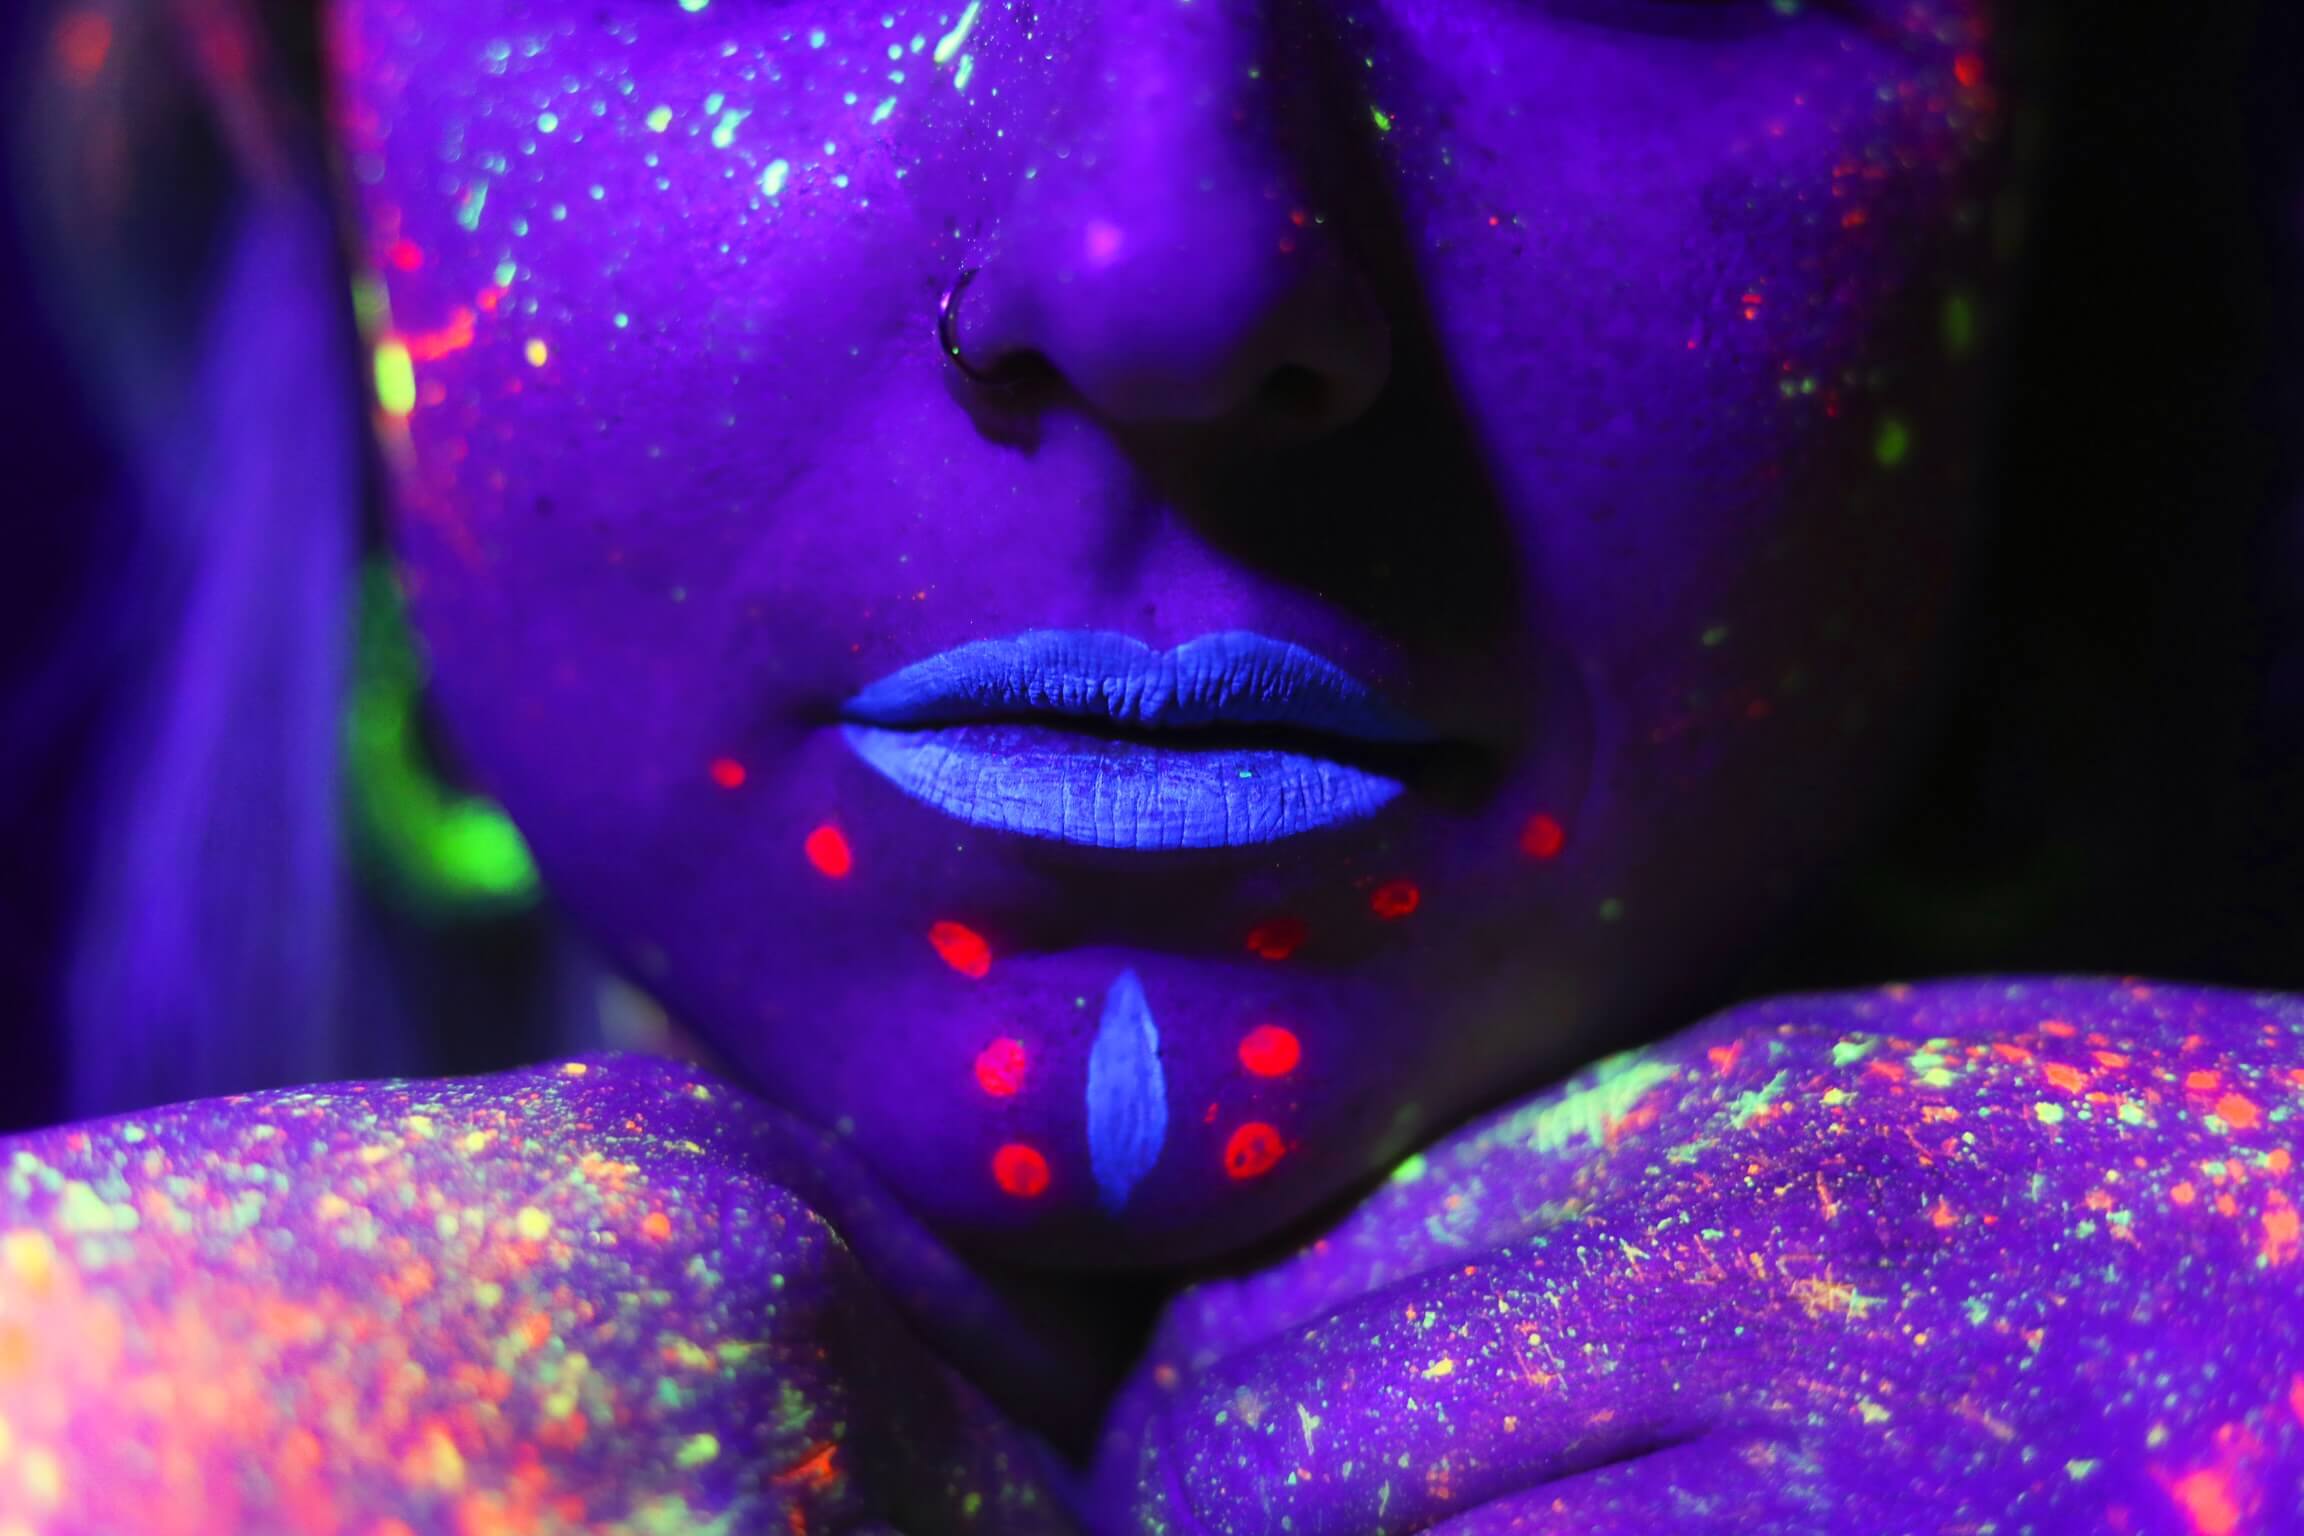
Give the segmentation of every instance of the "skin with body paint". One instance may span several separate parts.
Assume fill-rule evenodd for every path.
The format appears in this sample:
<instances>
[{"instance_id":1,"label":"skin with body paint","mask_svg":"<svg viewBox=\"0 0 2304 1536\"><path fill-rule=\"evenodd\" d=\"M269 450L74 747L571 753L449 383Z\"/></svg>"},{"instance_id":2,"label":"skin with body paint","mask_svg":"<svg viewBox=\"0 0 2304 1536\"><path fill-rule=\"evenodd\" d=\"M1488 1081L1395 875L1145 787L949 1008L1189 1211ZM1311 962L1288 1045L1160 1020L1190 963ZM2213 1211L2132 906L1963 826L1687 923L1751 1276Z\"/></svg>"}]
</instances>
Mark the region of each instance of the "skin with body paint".
<instances>
[{"instance_id":1,"label":"skin with body paint","mask_svg":"<svg viewBox=\"0 0 2304 1536\"><path fill-rule=\"evenodd\" d=\"M2277 1531L2304 1501L2304 1253L2293 1132L2304 1097L2304 1000L2133 983L1980 981L1784 999L1737 1009L1469 1125L1400 1164L1372 1197L1281 1264L1182 1291L1107 1416L1092 1473L1062 1469L967 1383L998 1381L1017 1413L1045 1419L1065 1371L1026 1317L984 1287L829 1138L694 1070L636 1057L598 1058L489 1078L266 1093L60 1129L12 1143L0 1224L0 1516L54 1531L821 1531L1190 1533L1613 1532Z\"/></svg>"},{"instance_id":2,"label":"skin with body paint","mask_svg":"<svg viewBox=\"0 0 2304 1536\"><path fill-rule=\"evenodd\" d=\"M2304 1061L2292 1002L2090 983L1796 999L1722 1017L1455 1132L1464 1117L1671 1017L1887 794L1915 733L1960 547L1975 333L1988 308L2000 114L1989 19L1973 0L1788 5L1597 0L787 6L739 0L329 0L346 187L386 294L373 339L395 499L389 527L453 742L530 838L559 903L724 1062L731 1078L607 1057L488 1079L250 1095L19 1140L0 1202L0 1517L45 1529L1100 1531L1698 1529L2243 1529L2298 1501L2298 1228L2287 1136ZM1180 1295L1077 1480L1033 1440L1087 1423L1081 1354L984 1275L1022 1265L1168 1264L1235 1253L1389 1168L1391 1179L1287 1261Z\"/></svg>"},{"instance_id":3,"label":"skin with body paint","mask_svg":"<svg viewBox=\"0 0 2304 1536\"><path fill-rule=\"evenodd\" d=\"M449 738L526 834L558 903L744 1081L852 1144L912 1206L989 1263L1107 1265L1209 1258L1267 1237L1471 1111L1685 1017L1709 977L1885 799L1920 725L1962 538L1977 324L1989 311L2003 116L1981 0L1771 6L1763 0L1421 0L780 6L747 0L330 0L347 187L387 300L374 327L397 490L390 530ZM1165 1107L1118 1199L1096 1089L1108 994L1133 973L1157 1042L1129 1101ZM1300 1042L1288 1073L1244 1069L1242 1042L1271 1027ZM986 1094L974 1063L1003 1039L1022 1062L1015 1092Z\"/></svg>"}]
</instances>

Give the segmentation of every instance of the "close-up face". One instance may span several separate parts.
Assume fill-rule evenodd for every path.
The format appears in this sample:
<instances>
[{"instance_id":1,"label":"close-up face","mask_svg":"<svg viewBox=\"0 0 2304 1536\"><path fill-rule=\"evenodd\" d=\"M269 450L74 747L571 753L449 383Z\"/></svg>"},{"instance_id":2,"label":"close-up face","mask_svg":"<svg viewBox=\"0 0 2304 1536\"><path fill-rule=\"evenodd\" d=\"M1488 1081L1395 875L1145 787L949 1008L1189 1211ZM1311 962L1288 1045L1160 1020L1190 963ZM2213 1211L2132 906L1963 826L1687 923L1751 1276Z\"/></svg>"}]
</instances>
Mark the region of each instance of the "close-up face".
<instances>
[{"instance_id":1,"label":"close-up face","mask_svg":"<svg viewBox=\"0 0 2304 1536\"><path fill-rule=\"evenodd\" d=\"M923 1215L988 1255L1030 1262L1183 1261L1269 1234L1464 1115L1614 1045L1727 965L1888 800L1925 719L1964 553L1979 329L1991 298L2001 81L1981 0L331 0L341 170L388 307L374 329L395 551L458 759L522 826L560 907L735 1073L851 1142Z\"/></svg>"}]
</instances>

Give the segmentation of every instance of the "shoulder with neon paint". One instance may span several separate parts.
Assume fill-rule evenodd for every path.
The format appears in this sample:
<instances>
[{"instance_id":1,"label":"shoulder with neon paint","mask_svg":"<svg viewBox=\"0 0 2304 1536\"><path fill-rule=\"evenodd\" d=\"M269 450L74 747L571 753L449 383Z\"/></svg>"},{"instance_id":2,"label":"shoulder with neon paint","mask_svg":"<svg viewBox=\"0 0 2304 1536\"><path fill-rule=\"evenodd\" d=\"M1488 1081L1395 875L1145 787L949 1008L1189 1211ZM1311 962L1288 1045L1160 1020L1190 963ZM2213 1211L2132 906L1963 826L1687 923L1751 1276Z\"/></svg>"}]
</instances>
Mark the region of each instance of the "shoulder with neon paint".
<instances>
[{"instance_id":1,"label":"shoulder with neon paint","mask_svg":"<svg viewBox=\"0 0 2304 1536\"><path fill-rule=\"evenodd\" d=\"M1774 999L1732 1009L1661 1043L1615 1057L1412 1155L1360 1206L1284 1263L1181 1293L1109 1423L1096 1474L1097 1501L1140 1522L1191 1513L1203 1531L1550 1530L1566 1515L1607 1531L1695 1517L1701 1529L1942 1529L1970 1520L2053 1529L2238 1531L2304 1504L2304 1253L2294 1141L2304 1125L2304 998L2107 979L1981 979Z\"/></svg>"},{"instance_id":2,"label":"shoulder with neon paint","mask_svg":"<svg viewBox=\"0 0 2304 1536\"><path fill-rule=\"evenodd\" d=\"M1050 1387L1026 1329L822 1136L688 1065L617 1053L475 1078L339 1084L202 1101L13 1138L0 1151L0 1527L159 1533L234 1530L433 1530L847 1529L879 1521L939 1530L978 1510L1005 1531L1067 1530L1044 1450L978 1391L988 1381L1027 1401ZM1024 1368L988 1369L995 1350Z\"/></svg>"}]
</instances>

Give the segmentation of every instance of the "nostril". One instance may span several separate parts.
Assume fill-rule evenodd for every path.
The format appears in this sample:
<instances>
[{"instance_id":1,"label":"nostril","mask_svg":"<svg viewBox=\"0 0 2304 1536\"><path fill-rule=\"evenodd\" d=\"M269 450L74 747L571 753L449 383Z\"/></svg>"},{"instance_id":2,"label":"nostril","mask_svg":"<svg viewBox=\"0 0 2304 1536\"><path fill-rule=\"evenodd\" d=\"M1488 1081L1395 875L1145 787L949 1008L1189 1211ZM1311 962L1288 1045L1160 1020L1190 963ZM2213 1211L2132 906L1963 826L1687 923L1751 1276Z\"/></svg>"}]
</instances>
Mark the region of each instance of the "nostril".
<instances>
[{"instance_id":1,"label":"nostril","mask_svg":"<svg viewBox=\"0 0 2304 1536\"><path fill-rule=\"evenodd\" d=\"M1331 391L1328 381L1312 369L1296 364L1283 364L1266 377L1262 389L1262 400L1267 408L1286 416L1299 419L1317 418L1330 406Z\"/></svg>"}]
</instances>

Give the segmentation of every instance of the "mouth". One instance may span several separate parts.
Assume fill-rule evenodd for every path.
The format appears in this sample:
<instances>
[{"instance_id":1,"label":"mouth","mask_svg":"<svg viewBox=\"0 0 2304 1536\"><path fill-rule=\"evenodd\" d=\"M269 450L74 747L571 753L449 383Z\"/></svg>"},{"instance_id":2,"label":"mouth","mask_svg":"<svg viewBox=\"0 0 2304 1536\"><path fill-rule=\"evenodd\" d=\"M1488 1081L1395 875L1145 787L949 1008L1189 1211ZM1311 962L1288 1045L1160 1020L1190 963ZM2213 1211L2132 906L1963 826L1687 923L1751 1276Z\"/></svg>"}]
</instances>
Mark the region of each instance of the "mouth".
<instances>
[{"instance_id":1,"label":"mouth","mask_svg":"<svg viewBox=\"0 0 2304 1536\"><path fill-rule=\"evenodd\" d=\"M1255 846L1371 816L1408 791L1442 781L1464 750L1396 708L1345 670L1302 646L1239 630L1204 635L1164 652L1110 631L1036 630L1003 639L970 642L904 667L859 691L839 712L843 737L861 760L911 797L972 826L1102 849L1153 851Z\"/></svg>"}]
</instances>

